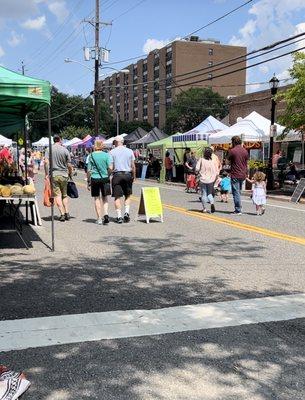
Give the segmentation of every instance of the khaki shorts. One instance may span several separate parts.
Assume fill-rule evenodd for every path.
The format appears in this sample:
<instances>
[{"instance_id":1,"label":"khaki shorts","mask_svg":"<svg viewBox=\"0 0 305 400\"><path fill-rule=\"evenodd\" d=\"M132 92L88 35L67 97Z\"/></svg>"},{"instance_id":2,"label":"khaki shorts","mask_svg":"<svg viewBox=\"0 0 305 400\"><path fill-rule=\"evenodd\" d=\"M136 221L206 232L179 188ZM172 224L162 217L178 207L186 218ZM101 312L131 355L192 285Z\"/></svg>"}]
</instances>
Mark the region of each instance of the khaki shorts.
<instances>
[{"instance_id":1,"label":"khaki shorts","mask_svg":"<svg viewBox=\"0 0 305 400\"><path fill-rule=\"evenodd\" d=\"M68 177L60 176L54 176L53 179L53 188L55 196L60 196L63 198L67 197L67 189Z\"/></svg>"}]
</instances>

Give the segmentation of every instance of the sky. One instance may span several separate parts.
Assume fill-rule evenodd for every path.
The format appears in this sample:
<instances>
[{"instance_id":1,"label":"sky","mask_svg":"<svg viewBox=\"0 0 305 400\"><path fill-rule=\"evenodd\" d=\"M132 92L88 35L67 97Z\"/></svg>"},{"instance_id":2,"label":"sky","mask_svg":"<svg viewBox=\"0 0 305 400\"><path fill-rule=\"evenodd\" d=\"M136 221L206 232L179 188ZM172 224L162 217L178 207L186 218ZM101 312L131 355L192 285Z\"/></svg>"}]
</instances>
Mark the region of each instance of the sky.
<instances>
[{"instance_id":1,"label":"sky","mask_svg":"<svg viewBox=\"0 0 305 400\"><path fill-rule=\"evenodd\" d=\"M94 15L95 0L0 0L0 65L20 73L22 59L25 65L25 71L27 75L48 80L61 91L71 94L88 95L93 87L93 61L84 61L83 46L94 47L94 30L90 23L82 21L92 19ZM128 63L115 63L121 60L146 54L155 48L159 48L175 38L183 37L246 2L245 0L100 0L101 21L113 24L103 26L100 33L101 46L110 49L110 65L117 68L124 68ZM197 33L203 39L210 38L219 39L222 43L247 46L249 52L271 43L305 31L305 0L252 0L250 3L232 14ZM291 55L247 70L247 91L254 91L266 88L269 84L259 84L268 81L275 74L281 80L289 77L288 69L292 63ZM305 46L305 36L303 41L280 50L250 61L249 64L263 60ZM67 57L82 64L63 62ZM106 68L100 72L106 74L112 71Z\"/></svg>"}]
</instances>

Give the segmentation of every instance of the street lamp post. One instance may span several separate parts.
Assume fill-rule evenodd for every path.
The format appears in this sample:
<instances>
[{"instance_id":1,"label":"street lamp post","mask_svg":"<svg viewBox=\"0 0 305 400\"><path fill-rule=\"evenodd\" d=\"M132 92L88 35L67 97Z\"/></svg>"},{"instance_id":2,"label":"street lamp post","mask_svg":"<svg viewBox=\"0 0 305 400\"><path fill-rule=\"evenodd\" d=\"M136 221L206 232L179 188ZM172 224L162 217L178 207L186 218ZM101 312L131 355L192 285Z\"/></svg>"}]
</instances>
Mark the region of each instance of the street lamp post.
<instances>
[{"instance_id":1,"label":"street lamp post","mask_svg":"<svg viewBox=\"0 0 305 400\"><path fill-rule=\"evenodd\" d=\"M120 122L119 113L117 109L115 110L116 116L116 128L117 136L119 136L120 132Z\"/></svg>"},{"instance_id":2,"label":"street lamp post","mask_svg":"<svg viewBox=\"0 0 305 400\"><path fill-rule=\"evenodd\" d=\"M277 93L279 81L274 75L269 82L271 91L271 121L270 134L269 155L268 165L267 176L267 189L270 190L274 189L274 184L273 163L272 161L273 157L273 148L274 138L275 114L276 103L275 98L274 98Z\"/></svg>"}]
</instances>

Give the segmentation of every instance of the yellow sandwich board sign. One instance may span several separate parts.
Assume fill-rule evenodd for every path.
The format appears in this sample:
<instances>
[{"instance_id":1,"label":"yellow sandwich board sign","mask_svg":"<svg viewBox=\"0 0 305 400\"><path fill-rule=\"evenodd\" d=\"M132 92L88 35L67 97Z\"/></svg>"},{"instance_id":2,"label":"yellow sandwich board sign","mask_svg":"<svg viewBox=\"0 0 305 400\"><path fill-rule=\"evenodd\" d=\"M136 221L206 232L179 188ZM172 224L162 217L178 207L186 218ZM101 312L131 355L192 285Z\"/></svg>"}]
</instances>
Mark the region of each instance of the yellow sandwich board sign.
<instances>
[{"instance_id":1,"label":"yellow sandwich board sign","mask_svg":"<svg viewBox=\"0 0 305 400\"><path fill-rule=\"evenodd\" d=\"M141 196L138 214L138 216L145 215L147 224L151 218L160 218L161 222L163 222L163 209L161 199L160 192L158 187L143 187L141 191Z\"/></svg>"}]
</instances>

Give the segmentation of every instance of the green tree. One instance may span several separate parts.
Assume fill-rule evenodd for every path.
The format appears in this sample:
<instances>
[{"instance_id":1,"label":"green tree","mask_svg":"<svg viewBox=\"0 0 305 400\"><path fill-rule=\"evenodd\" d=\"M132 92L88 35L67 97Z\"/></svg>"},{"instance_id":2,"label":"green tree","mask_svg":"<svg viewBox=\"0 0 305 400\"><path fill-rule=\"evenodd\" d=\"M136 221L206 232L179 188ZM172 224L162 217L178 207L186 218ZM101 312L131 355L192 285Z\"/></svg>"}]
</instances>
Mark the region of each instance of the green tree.
<instances>
[{"instance_id":1,"label":"green tree","mask_svg":"<svg viewBox=\"0 0 305 400\"><path fill-rule=\"evenodd\" d=\"M287 130L293 129L300 130L305 133L305 53L296 53L294 56L294 60L292 68L289 70L291 78L295 79L295 83L285 91L278 94L276 98L277 101L285 101L286 105L284 113L278 117L279 122L287 128Z\"/></svg>"},{"instance_id":2,"label":"green tree","mask_svg":"<svg viewBox=\"0 0 305 400\"><path fill-rule=\"evenodd\" d=\"M228 108L226 99L209 88L192 88L178 94L172 107L168 111L166 115L166 125L165 129L168 134L172 134L178 132L184 132L190 130L201 122L210 115L212 115L216 118L223 119L228 112Z\"/></svg>"},{"instance_id":3,"label":"green tree","mask_svg":"<svg viewBox=\"0 0 305 400\"><path fill-rule=\"evenodd\" d=\"M58 134L70 126L87 130L93 130L94 126L94 109L91 97L85 98L81 96L71 96L65 93L60 92L55 88L53 86L51 96L52 134ZM47 111L46 108L38 112L31 114L29 118L31 126L30 133L31 140L35 140L48 134L47 115ZM114 122L108 105L104 102L100 102L100 132L109 136L110 136L114 129Z\"/></svg>"},{"instance_id":4,"label":"green tree","mask_svg":"<svg viewBox=\"0 0 305 400\"><path fill-rule=\"evenodd\" d=\"M67 139L69 140L75 137L82 139L86 136L89 135L94 135L94 131L91 129L84 127L84 128L73 126L75 125L71 125L64 128L64 129L60 131L60 135L63 139Z\"/></svg>"},{"instance_id":5,"label":"green tree","mask_svg":"<svg viewBox=\"0 0 305 400\"><path fill-rule=\"evenodd\" d=\"M144 129L145 131L149 132L153 127L146 121L120 121L120 134L125 133L129 134L135 130L140 127Z\"/></svg>"}]
</instances>

